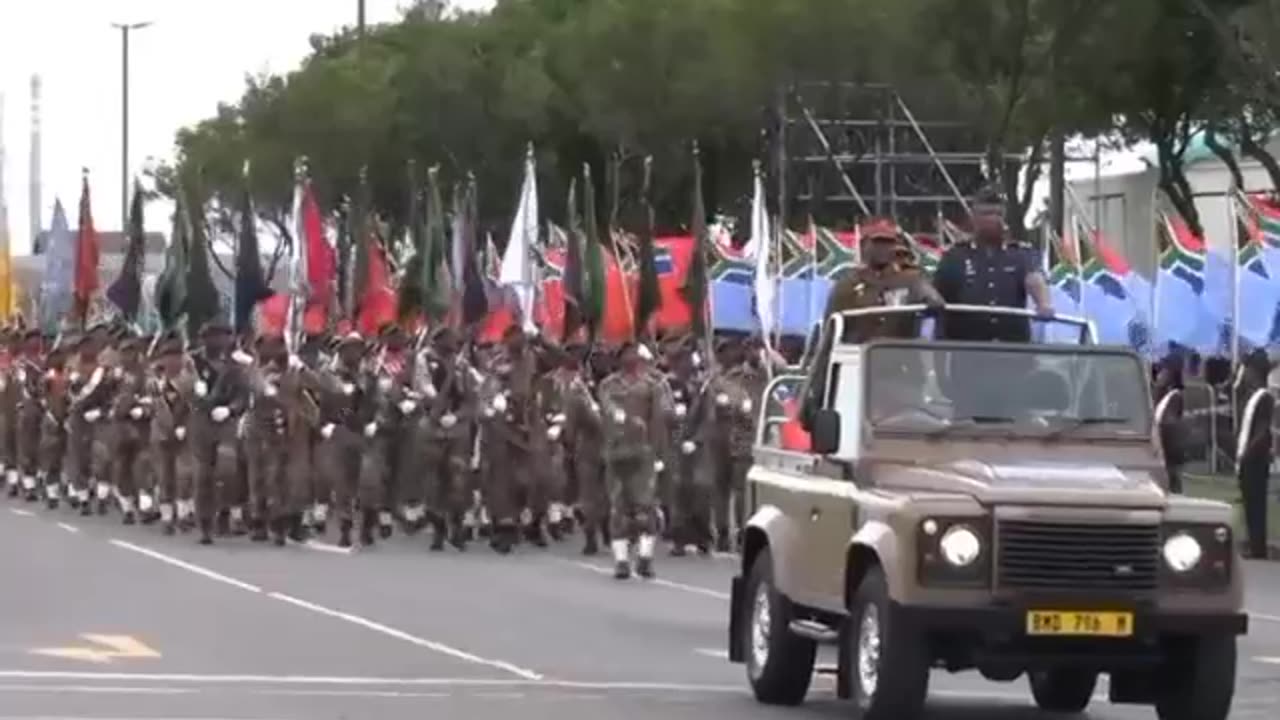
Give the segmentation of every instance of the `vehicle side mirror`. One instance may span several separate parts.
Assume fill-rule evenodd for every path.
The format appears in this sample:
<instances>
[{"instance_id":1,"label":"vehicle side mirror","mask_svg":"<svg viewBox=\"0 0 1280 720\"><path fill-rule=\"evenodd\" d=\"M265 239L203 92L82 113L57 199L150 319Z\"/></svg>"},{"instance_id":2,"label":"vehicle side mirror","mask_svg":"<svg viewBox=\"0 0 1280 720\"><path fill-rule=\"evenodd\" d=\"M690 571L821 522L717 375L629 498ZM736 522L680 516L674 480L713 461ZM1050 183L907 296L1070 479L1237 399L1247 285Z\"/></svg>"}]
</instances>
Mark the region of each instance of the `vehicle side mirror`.
<instances>
[{"instance_id":1,"label":"vehicle side mirror","mask_svg":"<svg viewBox=\"0 0 1280 720\"><path fill-rule=\"evenodd\" d=\"M840 415L837 411L830 409L820 409L815 411L812 418L811 445L813 452L820 455L828 455L836 453L839 449L840 441Z\"/></svg>"}]
</instances>

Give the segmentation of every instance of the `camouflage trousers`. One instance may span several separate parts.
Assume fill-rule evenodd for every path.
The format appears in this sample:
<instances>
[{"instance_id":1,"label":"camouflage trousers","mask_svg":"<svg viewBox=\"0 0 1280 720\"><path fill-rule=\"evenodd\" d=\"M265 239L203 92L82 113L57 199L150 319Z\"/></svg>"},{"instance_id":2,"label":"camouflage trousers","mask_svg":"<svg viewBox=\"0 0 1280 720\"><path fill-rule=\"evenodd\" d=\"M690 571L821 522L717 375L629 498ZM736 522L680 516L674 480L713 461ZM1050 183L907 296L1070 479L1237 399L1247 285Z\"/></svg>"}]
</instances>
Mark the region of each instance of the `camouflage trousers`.
<instances>
[{"instance_id":1,"label":"camouflage trousers","mask_svg":"<svg viewBox=\"0 0 1280 720\"><path fill-rule=\"evenodd\" d=\"M632 538L641 534L653 534L657 533L656 500L656 476L653 459L642 456L630 458L606 460L605 477L609 495L610 511L610 534L613 540Z\"/></svg>"},{"instance_id":2,"label":"camouflage trousers","mask_svg":"<svg viewBox=\"0 0 1280 720\"><path fill-rule=\"evenodd\" d=\"M713 503L716 494L710 464L714 461L707 452L696 451L690 454L678 454L673 462L672 475L672 485L669 504L671 541L682 545L690 543L702 545L712 540Z\"/></svg>"},{"instance_id":3,"label":"camouflage trousers","mask_svg":"<svg viewBox=\"0 0 1280 720\"><path fill-rule=\"evenodd\" d=\"M713 458L714 482L714 503L712 507L711 519L717 531L726 534L742 528L745 521L745 503L746 477L752 461L750 456L736 457L729 453L724 453Z\"/></svg>"}]
</instances>

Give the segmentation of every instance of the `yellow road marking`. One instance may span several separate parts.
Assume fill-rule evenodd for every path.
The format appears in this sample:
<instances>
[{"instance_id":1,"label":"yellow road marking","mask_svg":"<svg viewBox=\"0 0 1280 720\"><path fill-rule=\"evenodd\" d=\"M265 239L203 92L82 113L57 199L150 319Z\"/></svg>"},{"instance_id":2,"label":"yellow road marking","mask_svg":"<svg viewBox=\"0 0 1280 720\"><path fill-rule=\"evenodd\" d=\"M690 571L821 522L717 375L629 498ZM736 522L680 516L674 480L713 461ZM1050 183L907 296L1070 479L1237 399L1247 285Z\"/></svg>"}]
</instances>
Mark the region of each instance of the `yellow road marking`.
<instances>
[{"instance_id":1,"label":"yellow road marking","mask_svg":"<svg viewBox=\"0 0 1280 720\"><path fill-rule=\"evenodd\" d=\"M88 642L90 646L76 646L56 648L42 648L30 650L31 654L83 661L99 664L108 664L117 659L153 659L160 658L161 654L135 638L123 635L82 634L79 636Z\"/></svg>"}]
</instances>

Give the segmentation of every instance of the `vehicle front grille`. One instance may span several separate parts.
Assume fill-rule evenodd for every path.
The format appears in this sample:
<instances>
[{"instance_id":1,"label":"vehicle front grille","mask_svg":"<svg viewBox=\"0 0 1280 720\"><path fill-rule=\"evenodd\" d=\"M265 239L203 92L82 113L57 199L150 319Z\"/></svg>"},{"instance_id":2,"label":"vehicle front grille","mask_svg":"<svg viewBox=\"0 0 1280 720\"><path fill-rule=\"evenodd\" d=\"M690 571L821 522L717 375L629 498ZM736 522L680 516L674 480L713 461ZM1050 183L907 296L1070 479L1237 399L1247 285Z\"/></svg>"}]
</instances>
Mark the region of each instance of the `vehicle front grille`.
<instances>
[{"instance_id":1,"label":"vehicle front grille","mask_svg":"<svg viewBox=\"0 0 1280 720\"><path fill-rule=\"evenodd\" d=\"M1024 590L1150 591L1158 585L1160 527L1153 525L1100 524L1002 521L997 523L997 583L1000 588Z\"/></svg>"}]
</instances>

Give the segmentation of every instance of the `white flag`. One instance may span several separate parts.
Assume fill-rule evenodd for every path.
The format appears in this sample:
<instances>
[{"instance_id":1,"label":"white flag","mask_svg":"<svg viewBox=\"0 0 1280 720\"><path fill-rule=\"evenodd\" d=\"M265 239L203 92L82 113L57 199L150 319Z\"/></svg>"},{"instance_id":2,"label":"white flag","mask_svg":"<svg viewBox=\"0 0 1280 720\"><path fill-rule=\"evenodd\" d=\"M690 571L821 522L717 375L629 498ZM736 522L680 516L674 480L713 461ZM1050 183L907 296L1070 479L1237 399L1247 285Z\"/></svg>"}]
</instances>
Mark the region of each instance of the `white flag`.
<instances>
[{"instance_id":1,"label":"white flag","mask_svg":"<svg viewBox=\"0 0 1280 720\"><path fill-rule=\"evenodd\" d=\"M748 247L755 247L754 297L756 314L759 320L762 336L767 346L775 323L774 311L775 291L775 281L770 268L772 244L770 240L770 224L765 204L764 185L759 163L756 162L754 177L754 188L751 212L751 233Z\"/></svg>"},{"instance_id":2,"label":"white flag","mask_svg":"<svg viewBox=\"0 0 1280 720\"><path fill-rule=\"evenodd\" d=\"M538 239L539 219L535 163L531 145L526 156L524 178L517 208L506 247L502 257L499 278L500 285L513 287L517 296L525 330L536 331L533 309L536 295L536 269L533 262L533 252Z\"/></svg>"}]
</instances>

